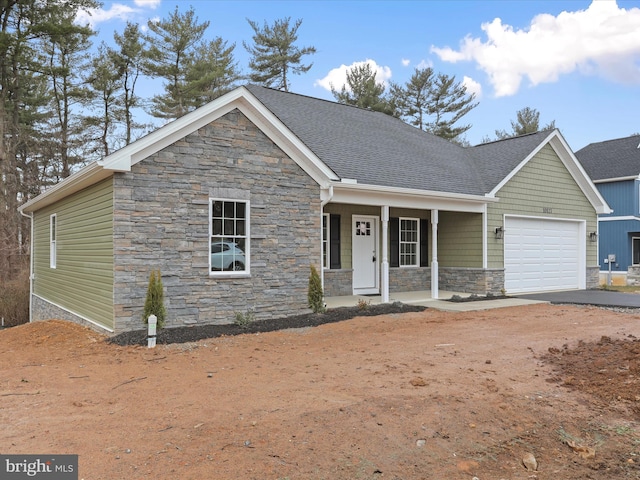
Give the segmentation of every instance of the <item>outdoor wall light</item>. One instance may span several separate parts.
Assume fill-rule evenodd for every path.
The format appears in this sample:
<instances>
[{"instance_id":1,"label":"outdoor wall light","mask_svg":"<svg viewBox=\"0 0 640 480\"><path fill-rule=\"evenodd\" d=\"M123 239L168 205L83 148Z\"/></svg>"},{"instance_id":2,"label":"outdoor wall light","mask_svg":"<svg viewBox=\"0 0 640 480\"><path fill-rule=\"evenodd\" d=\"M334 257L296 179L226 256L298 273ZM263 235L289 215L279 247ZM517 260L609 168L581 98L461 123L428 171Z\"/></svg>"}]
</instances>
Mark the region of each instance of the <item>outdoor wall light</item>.
<instances>
[{"instance_id":1,"label":"outdoor wall light","mask_svg":"<svg viewBox=\"0 0 640 480\"><path fill-rule=\"evenodd\" d=\"M495 230L495 238L498 239L503 239L504 234L504 230L503 227L496 227Z\"/></svg>"},{"instance_id":2,"label":"outdoor wall light","mask_svg":"<svg viewBox=\"0 0 640 480\"><path fill-rule=\"evenodd\" d=\"M590 231L589 236L590 241L594 242L597 241L598 235L598 233L596 232L591 232Z\"/></svg>"}]
</instances>

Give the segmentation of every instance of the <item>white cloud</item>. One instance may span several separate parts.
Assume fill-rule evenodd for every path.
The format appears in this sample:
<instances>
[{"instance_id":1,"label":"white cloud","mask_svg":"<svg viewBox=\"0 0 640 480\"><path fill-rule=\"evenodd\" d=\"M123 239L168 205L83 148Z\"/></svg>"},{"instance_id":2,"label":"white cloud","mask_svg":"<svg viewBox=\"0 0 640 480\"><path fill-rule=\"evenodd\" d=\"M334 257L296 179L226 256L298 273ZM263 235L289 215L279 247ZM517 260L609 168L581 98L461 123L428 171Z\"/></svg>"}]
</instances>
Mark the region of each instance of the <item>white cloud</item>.
<instances>
[{"instance_id":1,"label":"white cloud","mask_svg":"<svg viewBox=\"0 0 640 480\"><path fill-rule=\"evenodd\" d=\"M332 69L325 77L314 82L314 86L320 86L331 92L332 87L336 90L340 91L344 85L348 90L349 88L346 81L347 76L347 72L353 68L369 64L371 68L376 74L376 81L385 85L388 86L388 81L392 75L391 67L379 66L374 60L369 59L359 62L355 62L348 66L344 64L337 68Z\"/></svg>"},{"instance_id":2,"label":"white cloud","mask_svg":"<svg viewBox=\"0 0 640 480\"><path fill-rule=\"evenodd\" d=\"M102 8L90 9L86 11L79 11L76 17L76 23L83 25L89 25L95 28L97 24L116 19L123 21L130 20L136 14L141 13L146 9L154 9L160 4L161 0L135 0L134 3L139 8L135 8L121 3L113 3L110 8L106 10Z\"/></svg>"},{"instance_id":3,"label":"white cloud","mask_svg":"<svg viewBox=\"0 0 640 480\"><path fill-rule=\"evenodd\" d=\"M515 29L509 25L503 25L499 17L481 26L487 37L486 41L468 36L462 40L458 52L449 47L439 48L432 45L431 50L446 62L474 61L487 73L497 96L514 95L519 89L524 76L535 86L541 83L556 82L561 75L579 71L584 74L597 74L622 83L640 83L640 8L620 9L614 0L594 0L587 9L574 12L562 12L556 17L549 14L541 14L534 17L528 29Z\"/></svg>"},{"instance_id":4,"label":"white cloud","mask_svg":"<svg viewBox=\"0 0 640 480\"><path fill-rule=\"evenodd\" d=\"M134 0L135 5L145 8L155 9L160 5L161 1L162 0Z\"/></svg>"},{"instance_id":5,"label":"white cloud","mask_svg":"<svg viewBox=\"0 0 640 480\"><path fill-rule=\"evenodd\" d=\"M405 67L406 67L410 65L410 60L408 59L404 59L404 57L401 61L402 65Z\"/></svg>"},{"instance_id":6,"label":"white cloud","mask_svg":"<svg viewBox=\"0 0 640 480\"><path fill-rule=\"evenodd\" d=\"M471 78L467 76L463 76L462 85L466 87L467 93L471 94L475 94L476 101L482 96L482 88L480 84Z\"/></svg>"}]
</instances>

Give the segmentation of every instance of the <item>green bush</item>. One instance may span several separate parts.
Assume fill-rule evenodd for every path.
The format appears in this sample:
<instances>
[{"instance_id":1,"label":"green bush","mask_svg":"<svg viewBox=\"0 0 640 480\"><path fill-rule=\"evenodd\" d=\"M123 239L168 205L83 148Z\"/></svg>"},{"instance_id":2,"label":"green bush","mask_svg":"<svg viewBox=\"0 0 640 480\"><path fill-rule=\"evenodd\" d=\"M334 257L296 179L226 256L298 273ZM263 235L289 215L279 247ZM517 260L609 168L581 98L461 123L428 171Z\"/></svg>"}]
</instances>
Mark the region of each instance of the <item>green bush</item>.
<instances>
[{"instance_id":1,"label":"green bush","mask_svg":"<svg viewBox=\"0 0 640 480\"><path fill-rule=\"evenodd\" d=\"M143 316L144 318L144 322L147 323L149 315L155 315L157 318L157 324L158 328L162 328L166 320L166 310L164 304L164 298L163 287L160 270L155 271L151 271L149 281Z\"/></svg>"},{"instance_id":2,"label":"green bush","mask_svg":"<svg viewBox=\"0 0 640 480\"><path fill-rule=\"evenodd\" d=\"M315 267L311 264L310 268L310 272L308 292L308 300L309 308L311 308L314 313L322 313L326 311L323 299L324 297L321 280L319 275Z\"/></svg>"},{"instance_id":3,"label":"green bush","mask_svg":"<svg viewBox=\"0 0 640 480\"><path fill-rule=\"evenodd\" d=\"M0 280L0 319L5 327L15 326L29 322L29 310L30 306L29 297L30 293L29 274L29 270L24 270L9 280Z\"/></svg>"},{"instance_id":4,"label":"green bush","mask_svg":"<svg viewBox=\"0 0 640 480\"><path fill-rule=\"evenodd\" d=\"M250 324L255 321L255 314L253 310L249 309L246 313L238 312L234 312L234 324L240 328L245 329L249 328Z\"/></svg>"}]
</instances>

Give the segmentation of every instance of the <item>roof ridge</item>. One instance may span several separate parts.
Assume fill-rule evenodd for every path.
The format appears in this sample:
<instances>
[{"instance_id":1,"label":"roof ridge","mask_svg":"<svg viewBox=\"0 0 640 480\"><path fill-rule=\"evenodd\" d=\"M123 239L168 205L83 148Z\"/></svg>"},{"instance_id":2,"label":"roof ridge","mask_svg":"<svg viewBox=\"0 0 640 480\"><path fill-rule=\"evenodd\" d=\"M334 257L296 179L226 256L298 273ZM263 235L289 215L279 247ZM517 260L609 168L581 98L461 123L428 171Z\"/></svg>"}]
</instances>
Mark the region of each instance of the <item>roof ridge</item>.
<instances>
[{"instance_id":1,"label":"roof ridge","mask_svg":"<svg viewBox=\"0 0 640 480\"><path fill-rule=\"evenodd\" d=\"M605 140L598 142L594 142L590 143L584 147L582 148L586 148L593 145L598 145L607 143L611 142L615 142L623 140L627 140L631 139L635 137L640 137L640 133L636 133L628 136ZM639 147L640 149L640 144Z\"/></svg>"},{"instance_id":2,"label":"roof ridge","mask_svg":"<svg viewBox=\"0 0 640 480\"><path fill-rule=\"evenodd\" d=\"M481 143L473 146L471 148L498 143L501 142L516 139L548 132L555 130L557 128L548 128L550 129L540 130L535 132L531 132L523 134L511 136L490 141Z\"/></svg>"},{"instance_id":3,"label":"roof ridge","mask_svg":"<svg viewBox=\"0 0 640 480\"><path fill-rule=\"evenodd\" d=\"M354 108L362 111L376 113L385 113L361 107L354 105L343 103L338 102L334 100L327 99L316 97L310 95L289 91L282 90L255 84L249 83L245 85L248 87L254 87L272 91L277 93L288 94L313 100L332 104L337 105Z\"/></svg>"}]
</instances>

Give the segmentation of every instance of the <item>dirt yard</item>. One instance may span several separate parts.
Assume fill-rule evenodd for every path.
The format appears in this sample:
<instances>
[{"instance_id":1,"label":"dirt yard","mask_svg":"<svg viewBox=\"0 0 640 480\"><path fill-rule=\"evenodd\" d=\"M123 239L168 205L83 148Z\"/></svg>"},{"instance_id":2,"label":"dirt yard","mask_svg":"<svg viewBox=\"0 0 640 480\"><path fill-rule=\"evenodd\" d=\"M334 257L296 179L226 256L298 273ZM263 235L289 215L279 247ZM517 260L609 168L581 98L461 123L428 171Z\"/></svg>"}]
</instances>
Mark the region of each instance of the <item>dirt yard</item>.
<instances>
[{"instance_id":1,"label":"dirt yard","mask_svg":"<svg viewBox=\"0 0 640 480\"><path fill-rule=\"evenodd\" d=\"M365 317L314 327L224 337L183 344L161 345L155 348L109 345L100 334L67 322L48 321L0 331L0 451L4 454L79 454L79 478L90 479L455 479L640 479L640 314L587 307L535 305L466 313L424 312Z\"/></svg>"}]
</instances>

